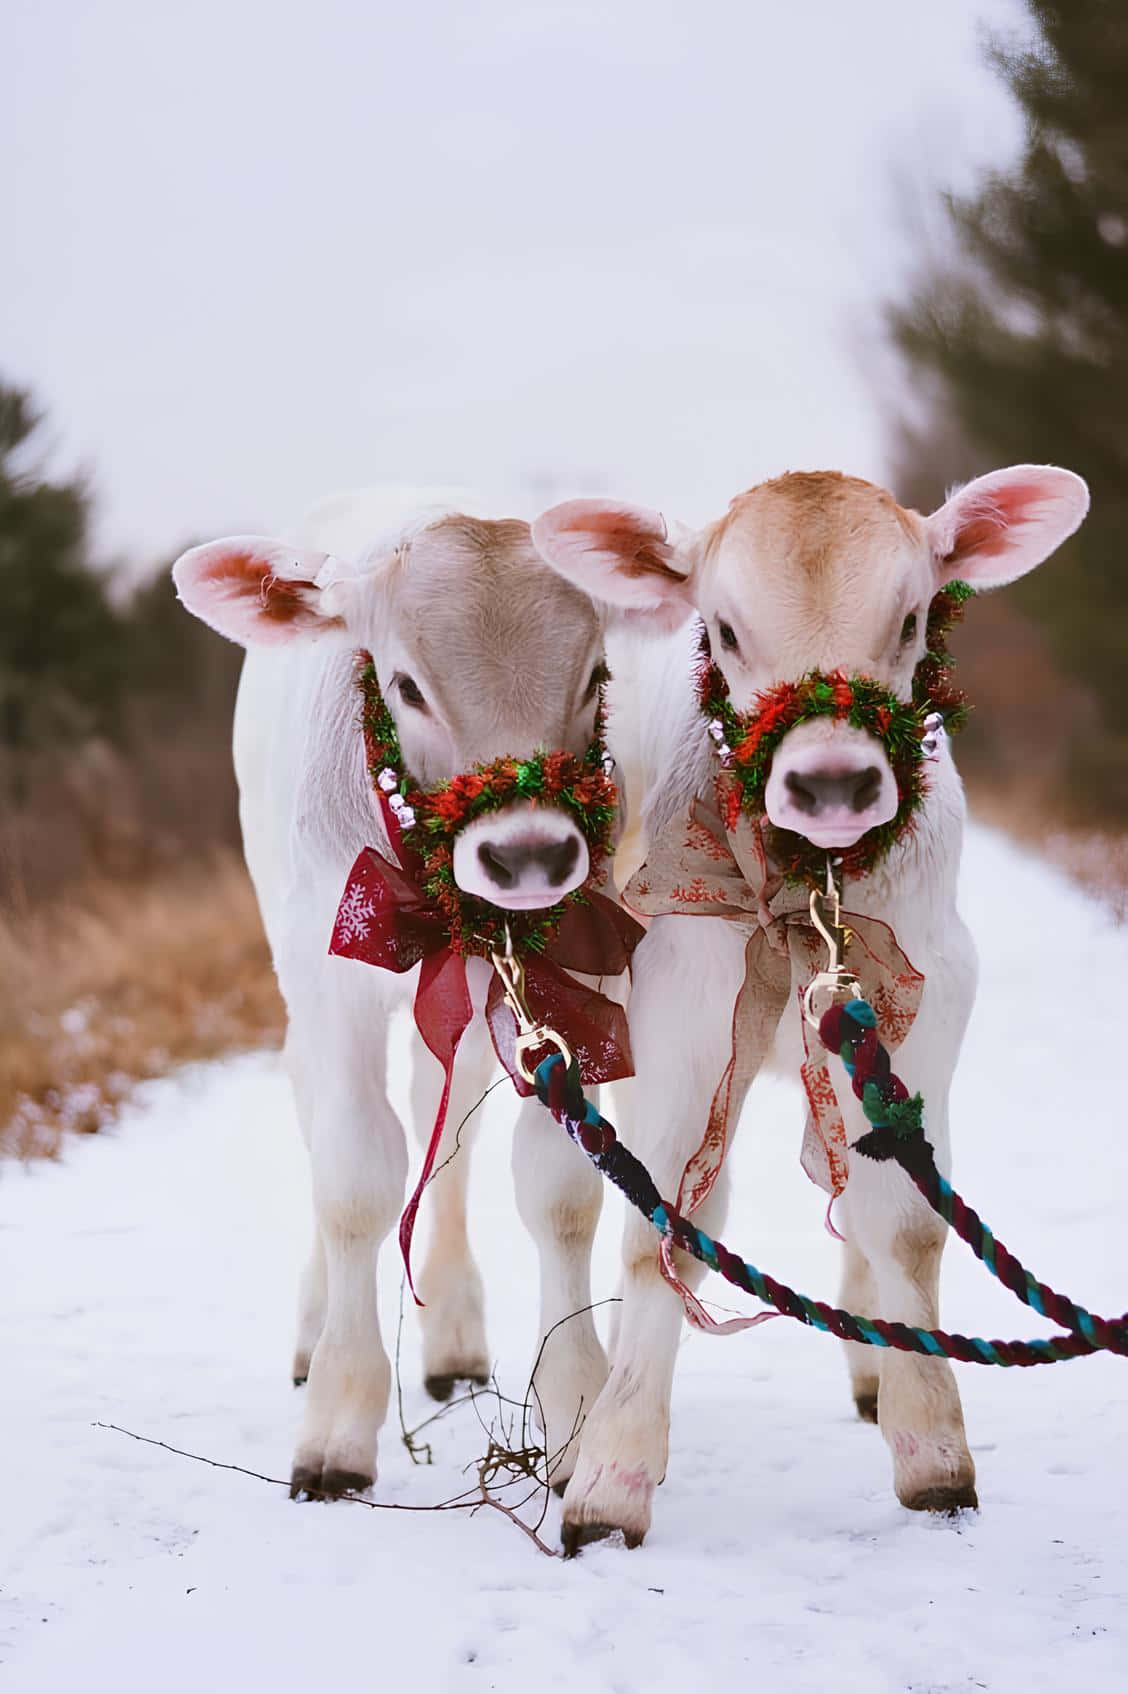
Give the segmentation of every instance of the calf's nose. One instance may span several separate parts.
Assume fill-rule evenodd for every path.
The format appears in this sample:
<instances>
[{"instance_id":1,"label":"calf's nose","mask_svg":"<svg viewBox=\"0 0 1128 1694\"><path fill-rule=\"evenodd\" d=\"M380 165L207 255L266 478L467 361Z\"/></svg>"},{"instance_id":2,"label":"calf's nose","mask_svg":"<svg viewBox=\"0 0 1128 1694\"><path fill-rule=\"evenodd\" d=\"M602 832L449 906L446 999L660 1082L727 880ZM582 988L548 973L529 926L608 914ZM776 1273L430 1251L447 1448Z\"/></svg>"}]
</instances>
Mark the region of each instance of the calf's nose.
<instances>
[{"instance_id":1,"label":"calf's nose","mask_svg":"<svg viewBox=\"0 0 1128 1694\"><path fill-rule=\"evenodd\" d=\"M788 771L785 777L785 786L792 801L799 812L812 819L827 811L845 810L859 815L867 811L878 801L882 785L882 771L877 765L870 765L862 769L834 770Z\"/></svg>"},{"instance_id":2,"label":"calf's nose","mask_svg":"<svg viewBox=\"0 0 1128 1694\"><path fill-rule=\"evenodd\" d=\"M516 911L552 907L585 882L591 867L587 842L572 819L559 808L521 801L475 818L458 833L454 844L452 869L458 888L500 908Z\"/></svg>"},{"instance_id":3,"label":"calf's nose","mask_svg":"<svg viewBox=\"0 0 1128 1694\"><path fill-rule=\"evenodd\" d=\"M867 831L892 819L898 810L898 784L879 742L865 732L844 724L819 720L799 725L788 732L774 756L765 789L765 809L771 824L799 833L820 848L846 848L857 842Z\"/></svg>"},{"instance_id":4,"label":"calf's nose","mask_svg":"<svg viewBox=\"0 0 1128 1694\"><path fill-rule=\"evenodd\" d=\"M487 840L479 842L477 849L478 860L489 882L502 891L515 888L530 871L542 877L550 888L559 888L569 879L576 867L579 855L579 840L573 835L559 841L523 841L519 839L503 842Z\"/></svg>"}]
</instances>

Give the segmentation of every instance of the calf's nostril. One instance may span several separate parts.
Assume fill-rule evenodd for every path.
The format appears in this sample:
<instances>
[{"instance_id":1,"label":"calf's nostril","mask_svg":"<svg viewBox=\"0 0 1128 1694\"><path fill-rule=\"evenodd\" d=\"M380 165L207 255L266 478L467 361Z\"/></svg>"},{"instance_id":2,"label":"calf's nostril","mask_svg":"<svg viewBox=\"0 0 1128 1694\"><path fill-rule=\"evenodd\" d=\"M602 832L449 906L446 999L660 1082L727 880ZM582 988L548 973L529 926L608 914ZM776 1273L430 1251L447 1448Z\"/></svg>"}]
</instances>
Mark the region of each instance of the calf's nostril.
<instances>
[{"instance_id":1,"label":"calf's nostril","mask_svg":"<svg viewBox=\"0 0 1128 1694\"><path fill-rule=\"evenodd\" d=\"M871 766L858 773L854 781L854 788L851 800L852 809L858 813L868 810L878 799L881 787L881 770L875 766Z\"/></svg>"},{"instance_id":2,"label":"calf's nostril","mask_svg":"<svg viewBox=\"0 0 1128 1694\"><path fill-rule=\"evenodd\" d=\"M477 850L478 860L490 881L500 890L512 890L527 870L534 870L542 874L550 887L560 887L575 869L580 853L578 837L570 836L560 842L531 842L519 840L503 844L487 841L479 843Z\"/></svg>"},{"instance_id":3,"label":"calf's nostril","mask_svg":"<svg viewBox=\"0 0 1128 1694\"><path fill-rule=\"evenodd\" d=\"M569 876L575 868L579 855L579 841L573 836L561 842L540 849L536 856L544 867L550 887L559 887Z\"/></svg>"},{"instance_id":4,"label":"calf's nostril","mask_svg":"<svg viewBox=\"0 0 1128 1694\"><path fill-rule=\"evenodd\" d=\"M793 771L788 771L785 778L785 787L799 811L806 815L814 814L819 804L819 797L812 787L807 786L799 775Z\"/></svg>"},{"instance_id":5,"label":"calf's nostril","mask_svg":"<svg viewBox=\"0 0 1128 1694\"><path fill-rule=\"evenodd\" d=\"M479 861L490 880L501 889L511 888L516 878L516 872L507 861L503 850L488 842L479 843L477 854Z\"/></svg>"},{"instance_id":6,"label":"calf's nostril","mask_svg":"<svg viewBox=\"0 0 1128 1694\"><path fill-rule=\"evenodd\" d=\"M829 810L847 808L858 814L868 811L880 797L883 774L878 766L868 766L864 770L788 772L785 778L785 785L792 803L798 812L810 818Z\"/></svg>"}]
</instances>

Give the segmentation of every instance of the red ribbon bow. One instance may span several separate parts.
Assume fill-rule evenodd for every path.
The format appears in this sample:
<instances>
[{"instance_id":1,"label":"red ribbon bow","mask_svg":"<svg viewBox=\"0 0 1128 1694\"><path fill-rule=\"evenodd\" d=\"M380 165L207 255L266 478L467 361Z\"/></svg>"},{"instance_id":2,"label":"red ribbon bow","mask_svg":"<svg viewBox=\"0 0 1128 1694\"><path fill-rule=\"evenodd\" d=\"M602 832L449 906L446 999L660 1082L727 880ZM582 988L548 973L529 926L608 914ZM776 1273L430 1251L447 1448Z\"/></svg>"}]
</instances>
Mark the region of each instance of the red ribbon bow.
<instances>
[{"instance_id":1,"label":"red ribbon bow","mask_svg":"<svg viewBox=\"0 0 1128 1694\"><path fill-rule=\"evenodd\" d=\"M425 893L422 860L407 844L382 790L376 790L395 863L371 847L364 848L352 866L336 917L328 952L401 973L421 965L412 1013L421 1037L444 1069L444 1085L419 1179L400 1220L399 1241L413 1295L410 1257L411 1241L422 1193L432 1173L446 1118L458 1045L473 1016L464 956L451 948L448 924ZM628 913L602 894L589 890L583 902L569 903L544 954L529 951L524 959L526 997L534 1018L557 1029L578 1061L585 1085L622 1079L634 1073L624 1009L597 990L576 981L569 971L597 977L622 973L644 931ZM504 1000L501 982L495 972L487 994L486 1019L497 1055L523 1097L533 1092L515 1064L516 1019Z\"/></svg>"}]
</instances>

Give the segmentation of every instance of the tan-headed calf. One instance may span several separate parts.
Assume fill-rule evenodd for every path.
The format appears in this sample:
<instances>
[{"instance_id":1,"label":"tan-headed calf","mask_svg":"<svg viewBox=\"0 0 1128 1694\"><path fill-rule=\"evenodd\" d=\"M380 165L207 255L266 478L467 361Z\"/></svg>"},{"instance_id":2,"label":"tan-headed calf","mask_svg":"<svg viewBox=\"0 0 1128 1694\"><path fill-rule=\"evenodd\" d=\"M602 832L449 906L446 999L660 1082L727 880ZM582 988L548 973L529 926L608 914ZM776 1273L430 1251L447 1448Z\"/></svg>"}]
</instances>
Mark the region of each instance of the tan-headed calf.
<instances>
[{"instance_id":1,"label":"tan-headed calf","mask_svg":"<svg viewBox=\"0 0 1128 1694\"><path fill-rule=\"evenodd\" d=\"M759 692L814 670L866 674L907 700L924 645L928 603L946 581L962 577L979 590L1009 583L1043 561L1082 522L1089 499L1082 479L1055 467L1022 466L986 475L960 490L929 518L905 509L880 487L835 473L785 475L740 495L719 522L674 541L659 513L608 501L568 501L537 520L533 539L555 569L636 624L671 624L698 613L737 710L746 712ZM683 1168L701 1140L711 1098L729 1058L733 1007L745 973L742 926L716 917L669 915L656 918L636 956L630 1024L637 1072L631 1142L665 1195L676 1195ZM949 1162L948 1093L975 990L976 952L955 905L965 801L946 738L942 738L917 826L871 874L846 889L846 906L885 921L926 981L919 1013L896 1057L896 1070L926 1101L926 1130L943 1169ZM565 1545L619 1528L633 1544L650 1525L653 1490L666 1471L671 1383L682 1318L679 1298L661 1277L653 1228L632 1213L624 1235L624 1300L611 1374L583 1430L580 1456L565 1497ZM859 1413L876 1418L891 1451L896 1493L906 1506L940 1510L976 1504L975 1475L953 1371L945 1359L848 1345L849 1368ZM838 1212L847 1239L840 1303L851 1311L929 1328L938 1326L938 1279L945 1229L898 1167L854 1156ZM845 722L824 718L793 727L776 750L765 795L768 819L830 850L847 847L897 810L897 786L881 743ZM692 624L640 665L638 710L652 778L644 822L650 836L712 789L717 757L694 694ZM776 1032L771 1063L794 1077L800 1060L798 1013L792 997ZM850 1143L869 1127L837 1061L831 1071ZM724 1210L723 1180L694 1220L715 1236Z\"/></svg>"}]
</instances>

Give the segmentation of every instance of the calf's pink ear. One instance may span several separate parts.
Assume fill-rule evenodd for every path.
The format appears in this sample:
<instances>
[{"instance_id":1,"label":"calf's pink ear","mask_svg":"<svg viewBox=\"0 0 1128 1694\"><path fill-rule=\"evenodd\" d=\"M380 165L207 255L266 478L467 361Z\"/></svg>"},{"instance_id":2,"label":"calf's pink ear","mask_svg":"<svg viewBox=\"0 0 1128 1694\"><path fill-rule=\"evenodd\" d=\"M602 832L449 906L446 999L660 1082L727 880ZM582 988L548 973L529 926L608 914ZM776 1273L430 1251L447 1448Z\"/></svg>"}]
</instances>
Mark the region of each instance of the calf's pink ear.
<instances>
[{"instance_id":1,"label":"calf's pink ear","mask_svg":"<svg viewBox=\"0 0 1128 1694\"><path fill-rule=\"evenodd\" d=\"M605 499L576 499L554 506L539 516L532 525L532 540L543 558L561 575L635 625L668 632L682 624L694 608L687 575L676 567L676 555L660 512Z\"/></svg>"},{"instance_id":2,"label":"calf's pink ear","mask_svg":"<svg viewBox=\"0 0 1128 1694\"><path fill-rule=\"evenodd\" d=\"M179 597L187 609L224 636L245 646L281 643L341 625L341 620L327 612L324 592L315 581L330 557L326 554L251 535L222 539L193 548L180 556L172 570Z\"/></svg>"},{"instance_id":3,"label":"calf's pink ear","mask_svg":"<svg viewBox=\"0 0 1128 1694\"><path fill-rule=\"evenodd\" d=\"M977 588L991 588L1014 581L1044 561L1082 523L1089 506L1089 491L1083 479L1070 471L1052 466L1021 465L992 472L967 484L926 520L940 582L961 578Z\"/></svg>"}]
</instances>

